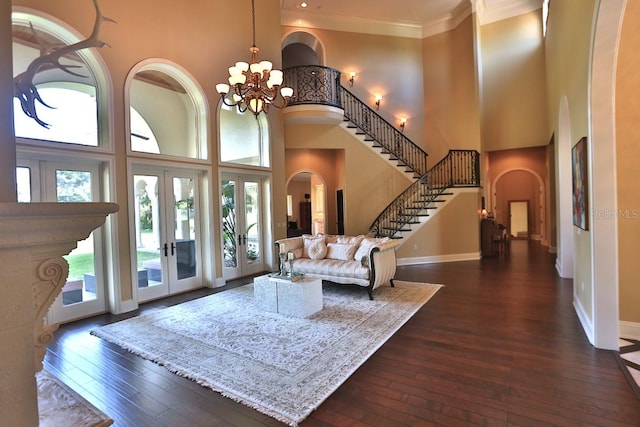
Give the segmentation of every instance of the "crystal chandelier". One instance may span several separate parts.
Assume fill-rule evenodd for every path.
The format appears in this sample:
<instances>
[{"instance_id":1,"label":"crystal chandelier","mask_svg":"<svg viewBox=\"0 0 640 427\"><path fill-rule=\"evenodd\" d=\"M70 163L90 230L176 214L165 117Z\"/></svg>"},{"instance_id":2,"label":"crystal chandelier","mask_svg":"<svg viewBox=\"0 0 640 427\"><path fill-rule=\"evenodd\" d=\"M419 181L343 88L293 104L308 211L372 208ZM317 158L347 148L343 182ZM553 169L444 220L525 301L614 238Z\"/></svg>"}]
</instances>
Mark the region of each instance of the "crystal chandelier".
<instances>
[{"instance_id":1,"label":"crystal chandelier","mask_svg":"<svg viewBox=\"0 0 640 427\"><path fill-rule=\"evenodd\" d=\"M229 68L229 84L223 83L216 84L216 90L221 96L223 103L228 106L236 106L240 112L244 112L248 109L257 117L263 110L267 113L270 105L280 108L285 107L293 94L293 89L289 87L281 87L283 80L283 74L281 70L273 69L270 61L259 61L258 56L259 50L256 46L255 39L255 0L252 0L253 45L250 49L251 55L251 63L239 61L233 66Z\"/></svg>"}]
</instances>

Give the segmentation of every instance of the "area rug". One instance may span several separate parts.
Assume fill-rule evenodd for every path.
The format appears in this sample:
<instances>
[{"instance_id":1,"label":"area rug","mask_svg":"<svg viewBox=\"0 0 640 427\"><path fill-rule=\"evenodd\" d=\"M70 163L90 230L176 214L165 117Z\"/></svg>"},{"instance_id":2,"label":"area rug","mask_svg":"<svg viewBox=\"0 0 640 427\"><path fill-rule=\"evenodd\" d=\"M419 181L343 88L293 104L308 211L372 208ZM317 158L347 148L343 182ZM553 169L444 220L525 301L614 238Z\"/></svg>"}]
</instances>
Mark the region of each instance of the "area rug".
<instances>
[{"instance_id":1,"label":"area rug","mask_svg":"<svg viewBox=\"0 0 640 427\"><path fill-rule=\"evenodd\" d=\"M368 358L433 296L443 285L395 281L395 288L384 286L374 292L375 300L371 301L364 290L358 287L324 285L323 290L323 310L307 318L297 318L262 311L254 305L253 284L246 285L93 330L93 334L164 366L171 371L193 380L226 396L292 426L302 421L342 384Z\"/></svg>"},{"instance_id":2,"label":"area rug","mask_svg":"<svg viewBox=\"0 0 640 427\"><path fill-rule=\"evenodd\" d=\"M36 374L38 393L39 427L58 427L62 426L85 427L105 427L113 424L113 420L92 405L46 370L42 370Z\"/></svg>"}]
</instances>

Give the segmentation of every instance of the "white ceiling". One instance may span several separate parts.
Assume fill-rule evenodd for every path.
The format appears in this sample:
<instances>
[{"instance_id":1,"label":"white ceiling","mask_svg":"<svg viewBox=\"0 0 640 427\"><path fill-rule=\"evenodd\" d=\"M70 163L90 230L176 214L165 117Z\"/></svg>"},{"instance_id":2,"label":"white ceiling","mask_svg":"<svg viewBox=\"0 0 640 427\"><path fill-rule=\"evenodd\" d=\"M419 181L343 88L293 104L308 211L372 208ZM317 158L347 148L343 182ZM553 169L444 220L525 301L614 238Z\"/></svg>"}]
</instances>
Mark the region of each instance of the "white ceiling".
<instances>
[{"instance_id":1,"label":"white ceiling","mask_svg":"<svg viewBox=\"0 0 640 427\"><path fill-rule=\"evenodd\" d=\"M300 6L303 0L281 0L281 21L283 25L291 26L392 35L421 38L453 29L473 11L477 13L482 25L526 13L540 8L543 0L359 0L306 0L308 7L304 8Z\"/></svg>"}]
</instances>

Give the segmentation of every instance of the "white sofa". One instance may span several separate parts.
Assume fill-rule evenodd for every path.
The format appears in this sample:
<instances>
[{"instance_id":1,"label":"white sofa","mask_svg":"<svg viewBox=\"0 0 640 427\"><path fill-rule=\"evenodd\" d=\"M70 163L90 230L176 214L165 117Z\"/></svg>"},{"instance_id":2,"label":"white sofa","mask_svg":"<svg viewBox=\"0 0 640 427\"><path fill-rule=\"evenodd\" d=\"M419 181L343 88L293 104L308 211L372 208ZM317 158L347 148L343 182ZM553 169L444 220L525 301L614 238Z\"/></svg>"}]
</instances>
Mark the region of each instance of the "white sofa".
<instances>
[{"instance_id":1,"label":"white sofa","mask_svg":"<svg viewBox=\"0 0 640 427\"><path fill-rule=\"evenodd\" d=\"M385 238L373 238L364 236L308 235L277 240L275 243L278 253L293 254L293 268L296 273L303 273L308 277L320 278L324 281L340 284L355 284L366 288L370 299L373 299L373 290L382 285L387 284L393 287L393 280L396 270L396 257L395 250L400 243L396 240ZM289 271L288 261L285 268Z\"/></svg>"}]
</instances>

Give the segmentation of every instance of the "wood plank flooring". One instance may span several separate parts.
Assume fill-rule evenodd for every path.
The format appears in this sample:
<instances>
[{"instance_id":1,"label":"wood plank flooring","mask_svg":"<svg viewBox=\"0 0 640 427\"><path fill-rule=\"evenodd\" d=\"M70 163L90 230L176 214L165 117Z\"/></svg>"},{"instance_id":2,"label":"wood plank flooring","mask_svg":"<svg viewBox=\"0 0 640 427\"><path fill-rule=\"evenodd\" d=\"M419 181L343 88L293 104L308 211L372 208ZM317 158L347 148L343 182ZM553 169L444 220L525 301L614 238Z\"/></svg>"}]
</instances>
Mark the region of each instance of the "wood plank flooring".
<instances>
[{"instance_id":1,"label":"wood plank flooring","mask_svg":"<svg viewBox=\"0 0 640 427\"><path fill-rule=\"evenodd\" d=\"M397 280L432 282L446 285L426 305L307 419L303 426L640 426L640 404L618 364L615 352L594 349L585 337L572 306L572 281L558 278L554 266L554 257L536 243L516 240L512 242L510 255L475 261L398 267ZM45 361L46 368L114 419L116 427L172 426L282 426L279 422L233 401L88 334L94 327L219 291L205 289L146 304L136 312L121 316L103 315L61 326L48 350Z\"/></svg>"}]
</instances>

